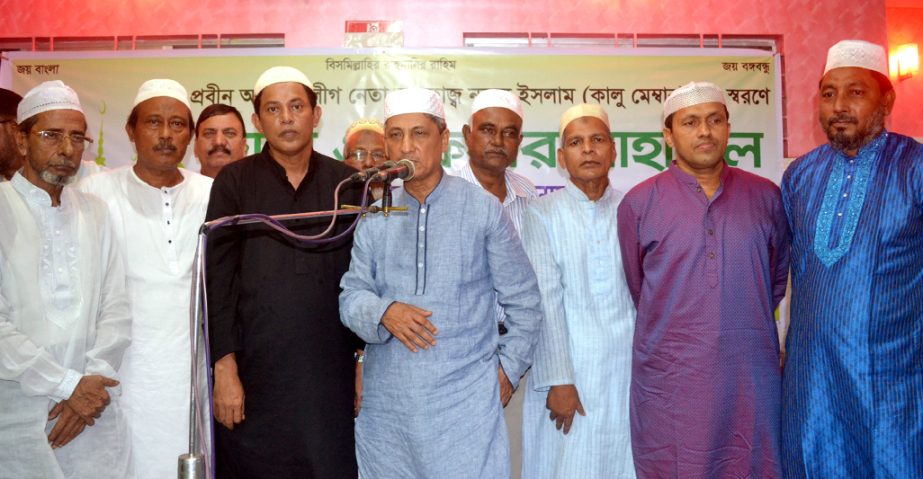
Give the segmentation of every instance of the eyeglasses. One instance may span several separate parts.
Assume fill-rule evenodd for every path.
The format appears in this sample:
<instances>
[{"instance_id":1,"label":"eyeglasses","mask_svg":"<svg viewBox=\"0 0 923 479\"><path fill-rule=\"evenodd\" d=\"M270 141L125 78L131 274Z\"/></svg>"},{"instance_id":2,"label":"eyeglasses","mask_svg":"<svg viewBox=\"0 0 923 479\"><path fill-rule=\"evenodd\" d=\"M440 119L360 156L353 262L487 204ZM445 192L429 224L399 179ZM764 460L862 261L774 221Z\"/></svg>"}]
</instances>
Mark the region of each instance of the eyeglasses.
<instances>
[{"instance_id":1,"label":"eyeglasses","mask_svg":"<svg viewBox=\"0 0 923 479\"><path fill-rule=\"evenodd\" d=\"M67 137L75 149L83 149L93 143L93 139L87 138L84 134L73 133L69 135L59 131L49 130L41 130L43 131L31 132L31 133L41 138L48 146L60 146L62 143L65 137Z\"/></svg>"},{"instance_id":2,"label":"eyeglasses","mask_svg":"<svg viewBox=\"0 0 923 479\"><path fill-rule=\"evenodd\" d=\"M377 163L385 161L387 157L385 153L381 151L374 151L370 153L366 150L362 149L355 149L350 152L346 158L355 159L359 161L369 156Z\"/></svg>"}]
</instances>

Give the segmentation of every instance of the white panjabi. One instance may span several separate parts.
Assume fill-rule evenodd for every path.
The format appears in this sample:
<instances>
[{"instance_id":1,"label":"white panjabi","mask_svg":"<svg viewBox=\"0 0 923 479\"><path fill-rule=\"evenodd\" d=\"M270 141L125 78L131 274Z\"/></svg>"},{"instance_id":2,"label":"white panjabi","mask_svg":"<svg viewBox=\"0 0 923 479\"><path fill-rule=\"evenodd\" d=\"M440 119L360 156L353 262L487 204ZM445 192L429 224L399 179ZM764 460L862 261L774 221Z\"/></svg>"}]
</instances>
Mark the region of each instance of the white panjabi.
<instances>
[{"instance_id":1,"label":"white panjabi","mask_svg":"<svg viewBox=\"0 0 923 479\"><path fill-rule=\"evenodd\" d=\"M509 109L515 113L522 119L524 119L524 109L519 97L507 90L493 89L487 89L480 92L473 100L471 114L472 116L479 111L488 108L496 107Z\"/></svg>"},{"instance_id":2,"label":"white panjabi","mask_svg":"<svg viewBox=\"0 0 923 479\"><path fill-rule=\"evenodd\" d=\"M158 97L167 97L175 99L183 103L187 108L191 109L187 91L181 84L174 80L168 79L151 79L143 83L139 89L132 106L133 108L146 100Z\"/></svg>"},{"instance_id":3,"label":"white panjabi","mask_svg":"<svg viewBox=\"0 0 923 479\"><path fill-rule=\"evenodd\" d=\"M394 116L411 113L420 113L429 114L445 120L445 116L443 103L439 95L435 91L417 87L411 87L405 89L389 92L385 98L384 113L385 121Z\"/></svg>"},{"instance_id":4,"label":"white panjabi","mask_svg":"<svg viewBox=\"0 0 923 479\"><path fill-rule=\"evenodd\" d=\"M77 93L71 88L58 79L41 83L27 92L20 102L17 108L17 123L20 123L40 113L55 110L73 110L83 113Z\"/></svg>"},{"instance_id":5,"label":"white panjabi","mask_svg":"<svg viewBox=\"0 0 923 479\"><path fill-rule=\"evenodd\" d=\"M561 118L559 132L563 141L563 134L565 129L570 123L579 118L586 117L590 117L599 119L606 125L607 129L611 130L610 123L608 116L604 109L600 105L592 104L578 104L565 111Z\"/></svg>"},{"instance_id":6,"label":"white panjabi","mask_svg":"<svg viewBox=\"0 0 923 479\"><path fill-rule=\"evenodd\" d=\"M886 77L889 75L887 54L883 46L861 40L842 40L831 47L828 51L827 58L823 74L826 75L831 69L846 67L859 67L880 73Z\"/></svg>"},{"instance_id":7,"label":"white panjabi","mask_svg":"<svg viewBox=\"0 0 923 479\"><path fill-rule=\"evenodd\" d=\"M710 82L691 82L683 86L672 91L665 101L662 116L662 120L682 109L700 104L716 102L726 105L725 94L722 88Z\"/></svg>"},{"instance_id":8,"label":"white panjabi","mask_svg":"<svg viewBox=\"0 0 923 479\"><path fill-rule=\"evenodd\" d=\"M302 71L290 66L276 66L268 69L262 73L255 83L253 93L254 98L262 92L262 90L271 85L278 83L283 83L292 82L301 84L313 90L312 84L306 75Z\"/></svg>"}]
</instances>

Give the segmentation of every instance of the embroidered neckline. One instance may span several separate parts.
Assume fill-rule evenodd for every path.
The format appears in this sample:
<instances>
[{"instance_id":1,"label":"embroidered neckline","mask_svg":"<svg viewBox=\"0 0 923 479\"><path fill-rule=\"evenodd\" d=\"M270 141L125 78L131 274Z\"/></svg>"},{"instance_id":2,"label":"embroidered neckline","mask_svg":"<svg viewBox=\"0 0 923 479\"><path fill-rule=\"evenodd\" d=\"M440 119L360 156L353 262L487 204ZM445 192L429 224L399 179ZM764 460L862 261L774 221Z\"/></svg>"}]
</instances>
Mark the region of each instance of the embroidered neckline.
<instances>
[{"instance_id":1,"label":"embroidered neckline","mask_svg":"<svg viewBox=\"0 0 923 479\"><path fill-rule=\"evenodd\" d=\"M873 174L873 167L887 139L887 132L883 132L851 159L841 152L837 151L833 161L833 167L826 184L820 213L816 223L814 239L814 252L826 267L832 266L849 251L865 201L868 185ZM854 175L854 186L845 206L845 216L836 247L830 248L832 228L836 212L836 208L845 180L847 163L852 159L858 164Z\"/></svg>"}]
</instances>

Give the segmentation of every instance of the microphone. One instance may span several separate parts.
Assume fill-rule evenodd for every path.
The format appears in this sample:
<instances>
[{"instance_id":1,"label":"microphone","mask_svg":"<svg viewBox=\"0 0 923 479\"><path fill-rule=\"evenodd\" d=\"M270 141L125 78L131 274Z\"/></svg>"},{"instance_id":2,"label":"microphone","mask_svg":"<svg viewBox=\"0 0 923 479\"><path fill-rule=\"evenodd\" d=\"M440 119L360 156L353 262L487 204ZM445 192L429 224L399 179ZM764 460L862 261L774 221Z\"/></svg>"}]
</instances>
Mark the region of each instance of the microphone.
<instances>
[{"instance_id":1,"label":"microphone","mask_svg":"<svg viewBox=\"0 0 923 479\"><path fill-rule=\"evenodd\" d=\"M375 174L372 178L373 181L389 182L395 179L399 179L408 180L412 179L415 173L415 167L412 161L405 159L401 159L395 166L384 169Z\"/></svg>"},{"instance_id":2,"label":"microphone","mask_svg":"<svg viewBox=\"0 0 923 479\"><path fill-rule=\"evenodd\" d=\"M397 164L392 161L387 161L378 167L374 167L359 171L351 175L349 178L352 182L356 182L363 183L370 177L377 174L383 169L393 168Z\"/></svg>"}]
</instances>

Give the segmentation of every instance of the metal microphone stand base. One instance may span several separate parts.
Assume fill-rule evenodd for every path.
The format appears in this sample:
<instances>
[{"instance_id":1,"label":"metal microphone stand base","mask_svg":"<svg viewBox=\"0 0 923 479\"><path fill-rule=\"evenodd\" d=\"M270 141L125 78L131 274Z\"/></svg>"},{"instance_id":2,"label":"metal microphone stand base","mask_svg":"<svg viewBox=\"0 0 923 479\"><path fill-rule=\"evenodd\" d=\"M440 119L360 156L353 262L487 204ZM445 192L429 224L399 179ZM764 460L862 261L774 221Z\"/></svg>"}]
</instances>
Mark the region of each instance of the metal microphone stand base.
<instances>
[{"instance_id":1,"label":"metal microphone stand base","mask_svg":"<svg viewBox=\"0 0 923 479\"><path fill-rule=\"evenodd\" d=\"M182 454L178 460L178 479L206 479L205 468L205 461L203 455L199 454Z\"/></svg>"}]
</instances>

